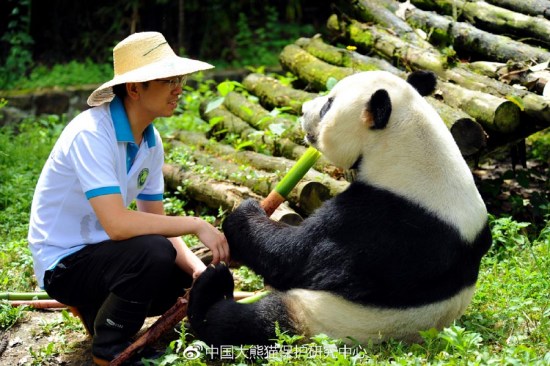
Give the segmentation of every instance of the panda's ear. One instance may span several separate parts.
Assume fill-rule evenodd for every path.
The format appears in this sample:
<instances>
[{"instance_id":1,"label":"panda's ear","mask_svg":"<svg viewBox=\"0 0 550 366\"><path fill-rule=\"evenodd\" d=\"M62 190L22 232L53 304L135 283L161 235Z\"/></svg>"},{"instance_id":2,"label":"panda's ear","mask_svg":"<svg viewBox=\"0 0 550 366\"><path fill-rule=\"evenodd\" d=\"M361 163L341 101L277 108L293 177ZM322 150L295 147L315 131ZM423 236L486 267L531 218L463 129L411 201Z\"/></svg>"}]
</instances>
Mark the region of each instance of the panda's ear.
<instances>
[{"instance_id":1,"label":"panda's ear","mask_svg":"<svg viewBox=\"0 0 550 366\"><path fill-rule=\"evenodd\" d=\"M434 73L430 71L413 71L407 78L407 82L413 86L422 96L426 96L432 93L435 89L437 81L436 77Z\"/></svg>"},{"instance_id":2,"label":"panda's ear","mask_svg":"<svg viewBox=\"0 0 550 366\"><path fill-rule=\"evenodd\" d=\"M363 118L365 122L369 125L371 129L384 129L388 123L392 110L391 100L387 91L383 89L379 89L372 95L370 100L367 102L366 107L363 114Z\"/></svg>"}]
</instances>

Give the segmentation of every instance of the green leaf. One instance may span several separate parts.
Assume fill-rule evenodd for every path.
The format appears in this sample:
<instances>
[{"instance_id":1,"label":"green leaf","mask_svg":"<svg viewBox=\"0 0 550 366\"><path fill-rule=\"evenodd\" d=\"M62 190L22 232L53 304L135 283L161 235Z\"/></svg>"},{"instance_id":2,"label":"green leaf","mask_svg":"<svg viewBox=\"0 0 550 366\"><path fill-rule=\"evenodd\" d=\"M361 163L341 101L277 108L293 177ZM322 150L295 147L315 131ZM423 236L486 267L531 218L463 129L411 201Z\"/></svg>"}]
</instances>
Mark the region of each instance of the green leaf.
<instances>
[{"instance_id":1,"label":"green leaf","mask_svg":"<svg viewBox=\"0 0 550 366\"><path fill-rule=\"evenodd\" d=\"M508 95L507 94L506 99L512 102L517 105L520 109L522 111L524 111L525 107L523 100L519 97L514 95Z\"/></svg>"},{"instance_id":2,"label":"green leaf","mask_svg":"<svg viewBox=\"0 0 550 366\"><path fill-rule=\"evenodd\" d=\"M208 103L206 109L205 108L205 113L208 113L213 110L217 108L222 104L223 104L225 98L224 97L220 97Z\"/></svg>"}]
</instances>

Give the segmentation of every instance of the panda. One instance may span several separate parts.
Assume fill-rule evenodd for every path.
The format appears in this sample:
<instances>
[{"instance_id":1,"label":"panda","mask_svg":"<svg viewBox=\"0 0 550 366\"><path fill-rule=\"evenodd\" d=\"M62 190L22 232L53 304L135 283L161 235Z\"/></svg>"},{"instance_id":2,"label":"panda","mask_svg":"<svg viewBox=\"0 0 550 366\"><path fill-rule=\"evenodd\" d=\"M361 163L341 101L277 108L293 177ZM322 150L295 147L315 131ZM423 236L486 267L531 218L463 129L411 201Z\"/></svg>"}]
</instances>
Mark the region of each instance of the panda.
<instances>
[{"instance_id":1,"label":"panda","mask_svg":"<svg viewBox=\"0 0 550 366\"><path fill-rule=\"evenodd\" d=\"M488 250L492 242L485 205L474 183L473 177L449 131L436 112L423 98L435 89L436 79L433 73L425 71L412 72L406 80L385 71L368 71L351 75L339 81L329 93L303 104L302 126L308 143L319 149L327 159L343 169L357 168L356 179L344 191L329 200L296 227L271 220L256 200L246 200L227 217L222 227L230 246L232 259L246 265L262 276L272 290L268 296L253 304L237 303L233 297L233 278L226 264L209 265L191 288L187 318L195 334L209 345L269 345L276 339L276 327L282 332L309 337L322 333L351 344L373 344L393 339L409 343L422 341L419 331L435 328L440 330L461 316L472 299L482 257Z\"/></svg>"}]
</instances>

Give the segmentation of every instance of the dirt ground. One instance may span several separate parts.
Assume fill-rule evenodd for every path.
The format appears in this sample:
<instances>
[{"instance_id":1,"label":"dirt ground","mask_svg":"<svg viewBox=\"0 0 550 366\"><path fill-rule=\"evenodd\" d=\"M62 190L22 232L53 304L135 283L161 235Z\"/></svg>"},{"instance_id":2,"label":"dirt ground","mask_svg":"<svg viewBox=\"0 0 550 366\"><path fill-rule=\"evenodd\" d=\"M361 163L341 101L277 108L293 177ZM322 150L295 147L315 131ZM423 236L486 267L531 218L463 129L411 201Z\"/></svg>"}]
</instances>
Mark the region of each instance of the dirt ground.
<instances>
[{"instance_id":1,"label":"dirt ground","mask_svg":"<svg viewBox=\"0 0 550 366\"><path fill-rule=\"evenodd\" d=\"M91 339L82 327L78 325L78 329L71 329L63 333L59 330L67 328L63 326L56 327L49 331L47 325L61 322L63 318L61 309L26 311L26 316L4 334L0 335L0 339L7 341L7 346L3 354L0 346L0 366L23 366L30 365L53 366L94 366L91 356ZM168 346L169 342L180 337L175 331L164 335L154 346L163 349ZM62 345L65 350L63 354L46 357L48 351L47 347L51 342ZM157 317L147 319L140 334L156 321ZM33 353L39 355L33 357Z\"/></svg>"}]
</instances>

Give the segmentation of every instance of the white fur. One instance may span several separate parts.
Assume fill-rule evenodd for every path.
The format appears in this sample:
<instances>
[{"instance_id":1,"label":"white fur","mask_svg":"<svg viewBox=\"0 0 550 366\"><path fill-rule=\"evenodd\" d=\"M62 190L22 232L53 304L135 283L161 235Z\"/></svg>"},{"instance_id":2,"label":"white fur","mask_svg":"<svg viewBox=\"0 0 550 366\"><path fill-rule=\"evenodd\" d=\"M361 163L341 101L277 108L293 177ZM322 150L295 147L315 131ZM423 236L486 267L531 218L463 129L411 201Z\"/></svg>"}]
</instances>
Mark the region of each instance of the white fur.
<instances>
[{"instance_id":1,"label":"white fur","mask_svg":"<svg viewBox=\"0 0 550 366\"><path fill-rule=\"evenodd\" d=\"M452 322L463 314L473 295L475 285L464 289L456 295L446 300L424 306L402 309L388 309L373 307L369 307L348 301L341 297L332 294L328 292L299 289L290 290L284 294L284 300L295 323L307 327L300 329L301 333L309 337L322 333L349 343L356 341L362 344L377 343L390 339L402 340L408 342L417 342L422 341L418 330L427 330L433 328L440 330L444 327L449 326Z\"/></svg>"},{"instance_id":2,"label":"white fur","mask_svg":"<svg viewBox=\"0 0 550 366\"><path fill-rule=\"evenodd\" d=\"M354 74L341 80L327 95L303 104L303 126L307 133L314 133L319 140L315 143L327 158L342 168L349 168L361 155L363 159L357 175L360 180L403 196L425 208L458 230L465 241L472 243L485 224L487 213L484 203L477 190L471 173L448 129L434 109L404 80L387 72L373 71ZM385 89L390 95L392 110L389 122L385 128L372 130L362 117L371 95L378 89ZM320 109L329 98L334 98L332 106L320 122L318 115Z\"/></svg>"}]
</instances>

